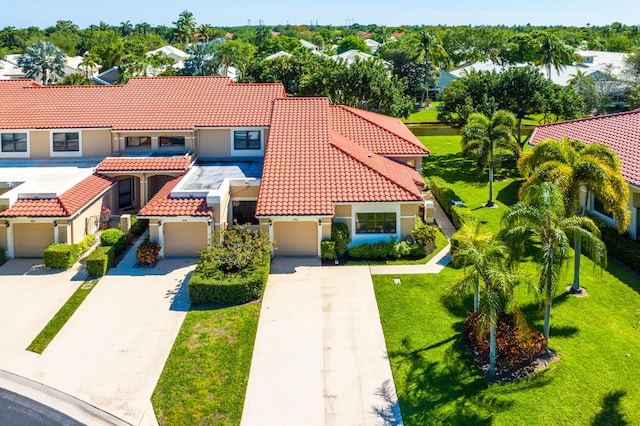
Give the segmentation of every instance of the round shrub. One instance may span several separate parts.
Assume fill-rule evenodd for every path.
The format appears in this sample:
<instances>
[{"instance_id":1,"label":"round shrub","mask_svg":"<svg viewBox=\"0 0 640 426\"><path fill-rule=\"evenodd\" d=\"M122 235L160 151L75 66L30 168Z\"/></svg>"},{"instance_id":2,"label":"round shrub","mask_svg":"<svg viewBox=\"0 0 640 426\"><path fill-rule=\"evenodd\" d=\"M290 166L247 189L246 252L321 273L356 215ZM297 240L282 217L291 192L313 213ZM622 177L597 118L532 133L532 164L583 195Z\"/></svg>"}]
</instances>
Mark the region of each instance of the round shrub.
<instances>
[{"instance_id":1,"label":"round shrub","mask_svg":"<svg viewBox=\"0 0 640 426\"><path fill-rule=\"evenodd\" d=\"M345 223L337 222L332 224L332 235L331 239L335 242L335 250L338 257L343 258L347 250L347 247L350 241L350 234L348 226Z\"/></svg>"}]
</instances>

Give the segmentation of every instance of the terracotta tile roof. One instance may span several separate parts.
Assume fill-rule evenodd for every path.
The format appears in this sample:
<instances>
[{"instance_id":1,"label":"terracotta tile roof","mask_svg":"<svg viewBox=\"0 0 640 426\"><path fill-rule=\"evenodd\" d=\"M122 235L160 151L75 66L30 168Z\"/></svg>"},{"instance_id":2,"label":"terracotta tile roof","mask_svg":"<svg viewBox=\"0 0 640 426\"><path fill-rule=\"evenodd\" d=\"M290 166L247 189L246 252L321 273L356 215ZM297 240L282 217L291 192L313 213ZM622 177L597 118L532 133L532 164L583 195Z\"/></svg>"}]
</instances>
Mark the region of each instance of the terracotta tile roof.
<instances>
[{"instance_id":1,"label":"terracotta tile roof","mask_svg":"<svg viewBox=\"0 0 640 426\"><path fill-rule=\"evenodd\" d=\"M171 191L174 189L184 176L179 176L166 183L158 192L139 212L139 216L154 217L163 216L161 217L184 216L207 216L211 217L213 214L212 210L207 206L206 198L171 198Z\"/></svg>"},{"instance_id":2,"label":"terracotta tile roof","mask_svg":"<svg viewBox=\"0 0 640 426\"><path fill-rule=\"evenodd\" d=\"M640 187L640 109L628 112L601 116L552 124L537 126L532 133L529 143L533 145L544 139L550 138L560 140L564 137L580 140L586 143L599 142L607 146L616 152L621 160L623 177L630 183Z\"/></svg>"},{"instance_id":3,"label":"terracotta tile roof","mask_svg":"<svg viewBox=\"0 0 640 426\"><path fill-rule=\"evenodd\" d=\"M189 169L191 161L190 157L153 157L145 158L117 157L108 157L97 166L97 172L137 171L178 171L183 172Z\"/></svg>"},{"instance_id":4,"label":"terracotta tile roof","mask_svg":"<svg viewBox=\"0 0 640 426\"><path fill-rule=\"evenodd\" d=\"M254 84L235 84L229 77L155 77L131 79L126 85L102 86L36 86L24 87L26 80L19 84L0 82L0 97L4 100L0 105L0 128L22 129L59 128L111 128L115 130L138 130L191 129L201 127L265 126L270 122L272 99L286 96L282 85L278 83Z\"/></svg>"},{"instance_id":5,"label":"terracotta tile roof","mask_svg":"<svg viewBox=\"0 0 640 426\"><path fill-rule=\"evenodd\" d=\"M19 199L8 209L0 213L0 217L68 217L72 216L100 194L105 191L114 184L114 180L110 178L96 174L92 174L56 198L48 199Z\"/></svg>"},{"instance_id":6,"label":"terracotta tile roof","mask_svg":"<svg viewBox=\"0 0 640 426\"><path fill-rule=\"evenodd\" d=\"M414 170L371 152L331 128L332 114L328 99L323 98L290 98L274 100L274 110L265 157L262 179L256 214L260 216L275 215L332 215L334 202L418 201L422 197L415 183L423 184L420 175Z\"/></svg>"},{"instance_id":7,"label":"terracotta tile roof","mask_svg":"<svg viewBox=\"0 0 640 426\"><path fill-rule=\"evenodd\" d=\"M424 146L401 121L395 118L344 106L331 106L331 128L367 149L375 153L383 155L428 155L429 151Z\"/></svg>"}]
</instances>

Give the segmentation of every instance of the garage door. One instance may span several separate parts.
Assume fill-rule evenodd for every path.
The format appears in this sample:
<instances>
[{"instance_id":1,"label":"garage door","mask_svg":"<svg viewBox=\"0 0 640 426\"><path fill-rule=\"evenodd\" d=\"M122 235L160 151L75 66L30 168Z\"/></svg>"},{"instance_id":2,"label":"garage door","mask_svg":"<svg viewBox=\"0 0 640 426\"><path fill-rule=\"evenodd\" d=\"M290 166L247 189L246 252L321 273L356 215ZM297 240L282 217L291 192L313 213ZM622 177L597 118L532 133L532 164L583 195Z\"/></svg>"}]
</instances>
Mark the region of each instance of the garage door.
<instances>
[{"instance_id":1,"label":"garage door","mask_svg":"<svg viewBox=\"0 0 640 426\"><path fill-rule=\"evenodd\" d=\"M274 238L276 246L275 256L318 256L318 226L317 222L275 222L273 225Z\"/></svg>"},{"instance_id":2,"label":"garage door","mask_svg":"<svg viewBox=\"0 0 640 426\"><path fill-rule=\"evenodd\" d=\"M206 223L190 222L192 223L166 223L163 225L164 239L164 257L177 256L197 256L199 251L206 246L208 242L207 229Z\"/></svg>"},{"instance_id":3,"label":"garage door","mask_svg":"<svg viewBox=\"0 0 640 426\"><path fill-rule=\"evenodd\" d=\"M44 249L54 242L54 229L53 224L45 223L23 223L23 224L13 224L14 249L15 257L43 257L43 253Z\"/></svg>"}]
</instances>

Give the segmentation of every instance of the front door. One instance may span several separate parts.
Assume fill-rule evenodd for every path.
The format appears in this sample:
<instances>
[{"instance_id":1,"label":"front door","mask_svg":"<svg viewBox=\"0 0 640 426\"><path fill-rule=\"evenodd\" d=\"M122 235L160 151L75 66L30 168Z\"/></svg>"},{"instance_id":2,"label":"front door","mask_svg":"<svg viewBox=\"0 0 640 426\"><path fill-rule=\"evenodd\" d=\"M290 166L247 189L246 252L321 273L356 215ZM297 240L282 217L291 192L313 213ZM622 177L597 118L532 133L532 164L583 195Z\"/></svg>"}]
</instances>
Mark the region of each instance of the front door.
<instances>
[{"instance_id":1,"label":"front door","mask_svg":"<svg viewBox=\"0 0 640 426\"><path fill-rule=\"evenodd\" d=\"M134 178L126 178L118 181L118 203L119 209L124 209L133 207L134 183Z\"/></svg>"}]
</instances>

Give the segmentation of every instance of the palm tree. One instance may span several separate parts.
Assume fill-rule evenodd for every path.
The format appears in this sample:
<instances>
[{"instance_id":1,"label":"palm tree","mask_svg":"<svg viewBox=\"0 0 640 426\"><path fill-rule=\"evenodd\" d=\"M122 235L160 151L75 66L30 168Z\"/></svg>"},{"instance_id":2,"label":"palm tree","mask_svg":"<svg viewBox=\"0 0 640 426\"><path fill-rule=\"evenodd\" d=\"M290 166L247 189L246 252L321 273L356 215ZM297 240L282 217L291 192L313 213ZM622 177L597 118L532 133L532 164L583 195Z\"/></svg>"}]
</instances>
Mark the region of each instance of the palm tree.
<instances>
[{"instance_id":1,"label":"palm tree","mask_svg":"<svg viewBox=\"0 0 640 426\"><path fill-rule=\"evenodd\" d=\"M178 20L173 23L176 27L178 37L183 39L186 47L189 43L189 40L195 29L197 24L195 19L192 13L187 10L185 10L179 14Z\"/></svg>"},{"instance_id":2,"label":"palm tree","mask_svg":"<svg viewBox=\"0 0 640 426\"><path fill-rule=\"evenodd\" d=\"M133 26L129 20L120 23L120 28L121 34L124 38L125 37L130 34L133 30Z\"/></svg>"},{"instance_id":3,"label":"palm tree","mask_svg":"<svg viewBox=\"0 0 640 426\"><path fill-rule=\"evenodd\" d=\"M90 78L94 73L95 69L100 65L101 60L99 56L94 52L88 52L83 55L82 61L78 65L84 69L84 73L86 78Z\"/></svg>"},{"instance_id":4,"label":"palm tree","mask_svg":"<svg viewBox=\"0 0 640 426\"><path fill-rule=\"evenodd\" d=\"M448 56L438 36L423 30L418 33L418 41L417 46L423 53L423 59L425 79L424 84L425 84L427 95L431 87L430 79L437 82L439 75L439 68L448 61ZM424 92L420 103L424 103Z\"/></svg>"},{"instance_id":5,"label":"palm tree","mask_svg":"<svg viewBox=\"0 0 640 426\"><path fill-rule=\"evenodd\" d=\"M550 81L551 77L551 70L552 66L558 72L566 66L571 64L576 61L581 60L580 56L576 54L575 49L565 44L555 36L547 33L541 33L534 40L535 45L533 51L533 61L535 65L541 65L545 67L547 71L547 76Z\"/></svg>"},{"instance_id":6,"label":"palm tree","mask_svg":"<svg viewBox=\"0 0 640 426\"><path fill-rule=\"evenodd\" d=\"M507 150L512 152L518 157L520 153L520 146L513 137L512 131L516 124L516 120L513 114L507 111L499 110L494 113L490 119L483 114L479 113L474 113L470 114L466 125L463 129L462 145L463 155L467 156L471 153L475 154L477 167L479 172L483 171L486 166L489 170L489 199L486 206L491 208L494 204L493 199L493 180L495 149Z\"/></svg>"},{"instance_id":7,"label":"palm tree","mask_svg":"<svg viewBox=\"0 0 640 426\"><path fill-rule=\"evenodd\" d=\"M29 78L41 78L42 84L47 85L52 84L56 79L64 74L64 68L66 60L66 56L64 52L52 43L39 40L28 47L26 53L18 58L17 63Z\"/></svg>"},{"instance_id":8,"label":"palm tree","mask_svg":"<svg viewBox=\"0 0 640 426\"><path fill-rule=\"evenodd\" d=\"M510 208L503 217L504 226L503 237L511 247L513 254L518 255L527 242L536 248L539 266L537 288L543 299L545 307L543 335L548 342L549 336L551 307L563 266L569 257L570 237L580 234L586 248L590 248L586 254L593 259L606 259L605 248L598 236L598 228L590 218L574 215L566 218L563 195L559 186L548 182L544 182L538 185L530 185L524 190L521 200Z\"/></svg>"},{"instance_id":9,"label":"palm tree","mask_svg":"<svg viewBox=\"0 0 640 426\"><path fill-rule=\"evenodd\" d=\"M583 188L601 201L606 210L611 212L617 223L619 232L624 232L630 221L630 214L627 207L629 196L628 186L622 175L620 160L614 151L600 143L585 144L580 141L566 138L561 141L550 139L543 140L518 161L518 167L525 180L520 189L521 196L529 186L546 182L554 183L561 188L567 215L585 215L587 205L581 206L580 195ZM576 234L574 240L574 277L571 292L580 292L580 264L582 248L581 234ZM589 197L584 197L585 204Z\"/></svg>"},{"instance_id":10,"label":"palm tree","mask_svg":"<svg viewBox=\"0 0 640 426\"><path fill-rule=\"evenodd\" d=\"M498 313L505 311L505 307L509 304L516 315L519 311L513 296L513 287L520 281L519 277L508 269L504 262L507 252L506 246L492 235L480 233L480 225L476 224L474 228L466 226L461 232L459 243L453 255L453 262L464 267L463 273L457 280L453 290L458 294L462 294L467 288L474 286L474 307L486 321L488 317L490 334L489 369L488 375L491 380L495 377L496 351L496 336ZM482 303L479 302L479 287L481 283L483 292Z\"/></svg>"},{"instance_id":11,"label":"palm tree","mask_svg":"<svg viewBox=\"0 0 640 426\"><path fill-rule=\"evenodd\" d=\"M211 40L215 34L215 30L213 26L209 24L204 24L200 26L198 30L204 42L207 42Z\"/></svg>"},{"instance_id":12,"label":"palm tree","mask_svg":"<svg viewBox=\"0 0 640 426\"><path fill-rule=\"evenodd\" d=\"M237 68L241 75L244 74L246 66L253 56L256 48L252 45L241 40L231 40L218 44L215 47L215 59L222 67L224 71L223 75L227 76L229 68L233 66Z\"/></svg>"}]
</instances>

